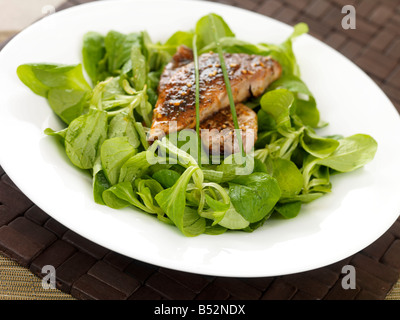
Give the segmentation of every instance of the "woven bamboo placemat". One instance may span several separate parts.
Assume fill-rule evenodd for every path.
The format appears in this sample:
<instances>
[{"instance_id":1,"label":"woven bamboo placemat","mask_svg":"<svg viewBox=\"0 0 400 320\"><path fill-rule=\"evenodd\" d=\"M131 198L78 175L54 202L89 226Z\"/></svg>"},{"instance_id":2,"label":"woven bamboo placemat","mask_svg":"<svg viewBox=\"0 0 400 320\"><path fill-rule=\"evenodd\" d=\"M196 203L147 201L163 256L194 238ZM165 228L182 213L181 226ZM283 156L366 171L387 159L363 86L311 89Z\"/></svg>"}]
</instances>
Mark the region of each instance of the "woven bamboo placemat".
<instances>
[{"instance_id":1,"label":"woven bamboo placemat","mask_svg":"<svg viewBox=\"0 0 400 320\"><path fill-rule=\"evenodd\" d=\"M239 300L310 300L321 299L358 300L362 299L377 300L400 300L400 219L378 240L360 252L344 260L323 268L303 273L284 276L249 279L204 276L176 271L151 265L126 257L102 247L69 230L37 207L15 186L0 166L0 299L123 299L216 300L234 299ZM310 34L323 41L345 55L362 68L384 91L400 112L400 2L395 0L221 0L215 1L254 11L292 25L302 21L310 25ZM355 5L357 17L357 30L344 30L341 25L343 15L340 11L344 5ZM346 290L342 286L342 268L347 264L355 267L357 278L357 288ZM41 268L45 265L53 265L56 269L56 289L43 289L41 279L44 275ZM68 0L57 11L89 1L83 0ZM2 42L0 49L6 44Z\"/></svg>"}]
</instances>

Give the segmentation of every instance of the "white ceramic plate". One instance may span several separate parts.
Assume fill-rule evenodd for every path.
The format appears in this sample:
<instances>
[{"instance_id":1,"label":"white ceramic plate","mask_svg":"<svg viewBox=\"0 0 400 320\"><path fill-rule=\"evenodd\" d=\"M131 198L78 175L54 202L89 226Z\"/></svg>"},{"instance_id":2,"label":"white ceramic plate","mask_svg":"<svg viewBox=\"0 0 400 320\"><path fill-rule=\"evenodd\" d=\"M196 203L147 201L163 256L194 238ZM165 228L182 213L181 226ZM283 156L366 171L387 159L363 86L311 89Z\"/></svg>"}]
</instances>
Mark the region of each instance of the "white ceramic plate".
<instances>
[{"instance_id":1,"label":"white ceramic plate","mask_svg":"<svg viewBox=\"0 0 400 320\"><path fill-rule=\"evenodd\" d=\"M360 69L334 50L308 35L302 37L295 42L295 50L302 72L302 77L315 95L323 118L331 124L322 133L350 135L357 133L368 133L378 141L379 149L374 161L358 171L333 177L333 193L304 207L302 213L294 220L268 221L263 227L250 234L241 232L212 236L204 235L194 238L184 238L176 228L165 225L153 217L131 209L117 211L95 204L92 198L91 179L71 165L61 149L51 137L44 136L43 130L49 127L60 130L61 124L51 111L44 98L35 95L19 81L16 75L18 65L31 62L47 62L73 64L81 62L80 56L82 36L89 30L105 33L112 29L124 32L147 30L154 40L164 40L175 31L191 29L200 17L211 12L221 14L239 38L253 42L281 43L291 33L292 28L267 17L232 7L201 1L126 1L122 0L90 3L60 12L39 21L16 36L0 53L0 163L13 181L33 202L62 224L89 239L114 251L151 264L188 272L220 276L254 277L283 275L319 268L338 261L358 252L376 240L394 223L400 212L400 122L398 114L386 96Z\"/></svg>"}]
</instances>

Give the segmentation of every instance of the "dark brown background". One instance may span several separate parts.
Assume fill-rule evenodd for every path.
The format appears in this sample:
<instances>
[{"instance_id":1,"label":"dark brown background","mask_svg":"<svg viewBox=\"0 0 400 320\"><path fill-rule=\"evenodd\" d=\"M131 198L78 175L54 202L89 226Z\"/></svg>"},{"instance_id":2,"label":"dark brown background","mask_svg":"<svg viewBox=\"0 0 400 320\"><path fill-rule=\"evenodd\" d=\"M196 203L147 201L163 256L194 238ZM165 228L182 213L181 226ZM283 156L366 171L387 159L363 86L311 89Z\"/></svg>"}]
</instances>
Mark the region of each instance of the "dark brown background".
<instances>
[{"instance_id":1,"label":"dark brown background","mask_svg":"<svg viewBox=\"0 0 400 320\"><path fill-rule=\"evenodd\" d=\"M400 224L399 220L377 241L357 254L330 266L307 272L279 277L247 279L205 276L180 272L154 266L126 257L95 244L66 228L42 211L23 195L0 167L0 252L26 267L39 276L43 265L50 264L56 267L58 288L78 299L168 299L172 300L187 299L213 300L237 299L241 300L338 299L344 300L361 299L381 300L385 298L392 287L399 280L400 268ZM400 112L400 0L223 0L215 1L254 11L292 25L302 21L308 23L312 35L341 52L364 70L382 89ZM342 7L349 4L354 5L357 13L357 30L345 30L341 28ZM357 271L357 288L353 290L343 290L341 285L343 265L352 264ZM56 11L89 1L81 0L69 0Z\"/></svg>"}]
</instances>

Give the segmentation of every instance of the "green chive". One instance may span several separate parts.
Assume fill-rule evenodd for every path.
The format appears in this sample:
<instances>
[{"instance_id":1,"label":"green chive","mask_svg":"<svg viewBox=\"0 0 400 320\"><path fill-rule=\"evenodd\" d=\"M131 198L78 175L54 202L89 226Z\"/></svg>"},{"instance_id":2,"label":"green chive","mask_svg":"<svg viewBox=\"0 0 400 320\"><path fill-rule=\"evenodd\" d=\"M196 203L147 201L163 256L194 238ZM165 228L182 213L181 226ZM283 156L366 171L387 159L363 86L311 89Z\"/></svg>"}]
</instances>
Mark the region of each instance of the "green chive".
<instances>
[{"instance_id":1,"label":"green chive","mask_svg":"<svg viewBox=\"0 0 400 320\"><path fill-rule=\"evenodd\" d=\"M243 145L242 138L241 134L239 130L239 126L236 111L235 104L233 96L229 78L225 62L223 55L222 48L219 39L217 29L215 23L214 16L211 14L209 14L208 17L211 21L212 33L214 34L217 51L220 61L221 67L223 74L227 92L230 104L230 107L234 124L235 130L238 134L237 135L238 142L241 150L242 157L245 157L244 147Z\"/></svg>"},{"instance_id":2,"label":"green chive","mask_svg":"<svg viewBox=\"0 0 400 320\"><path fill-rule=\"evenodd\" d=\"M202 151L200 132L200 120L199 99L199 69L198 60L197 39L197 35L194 35L193 40L194 65L195 69L195 83L196 89L195 103L196 111L196 130L198 141L198 165L201 166L201 149Z\"/></svg>"}]
</instances>

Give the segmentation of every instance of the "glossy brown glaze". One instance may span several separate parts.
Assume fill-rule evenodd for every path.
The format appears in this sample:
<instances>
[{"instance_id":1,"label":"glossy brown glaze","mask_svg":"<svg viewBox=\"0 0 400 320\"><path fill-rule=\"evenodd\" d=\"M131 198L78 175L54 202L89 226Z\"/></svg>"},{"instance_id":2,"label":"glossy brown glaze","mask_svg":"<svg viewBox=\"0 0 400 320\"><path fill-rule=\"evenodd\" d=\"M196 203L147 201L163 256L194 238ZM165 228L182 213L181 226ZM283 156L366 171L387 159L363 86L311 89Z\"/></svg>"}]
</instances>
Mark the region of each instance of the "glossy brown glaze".
<instances>
[{"instance_id":1,"label":"glossy brown glaze","mask_svg":"<svg viewBox=\"0 0 400 320\"><path fill-rule=\"evenodd\" d=\"M202 143L208 148L210 154L230 154L240 152L240 147L238 143L237 136L230 107L226 107L200 123ZM250 152L257 138L257 132L258 128L257 115L254 111L243 104L240 103L236 105L236 112L243 145L246 153Z\"/></svg>"},{"instance_id":2,"label":"glossy brown glaze","mask_svg":"<svg viewBox=\"0 0 400 320\"><path fill-rule=\"evenodd\" d=\"M194 128L196 124L195 91L195 71L192 50L181 45L172 60L166 67L160 79L158 100L153 113L153 119L149 139L151 141L164 134L174 131L179 131L186 128ZM281 74L281 67L278 62L268 57L244 54L224 54L225 61L235 103L240 103L253 96L257 97L263 93L270 83L279 78ZM204 120L230 105L219 58L216 53L211 52L199 56L199 63L200 121ZM175 122L176 126L170 127L170 121Z\"/></svg>"}]
</instances>

